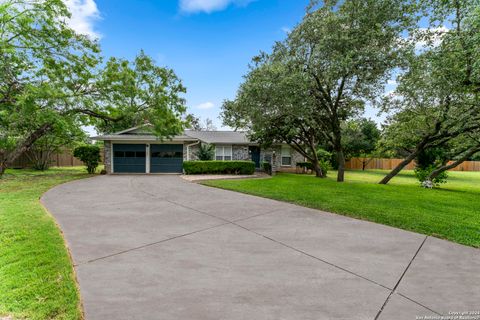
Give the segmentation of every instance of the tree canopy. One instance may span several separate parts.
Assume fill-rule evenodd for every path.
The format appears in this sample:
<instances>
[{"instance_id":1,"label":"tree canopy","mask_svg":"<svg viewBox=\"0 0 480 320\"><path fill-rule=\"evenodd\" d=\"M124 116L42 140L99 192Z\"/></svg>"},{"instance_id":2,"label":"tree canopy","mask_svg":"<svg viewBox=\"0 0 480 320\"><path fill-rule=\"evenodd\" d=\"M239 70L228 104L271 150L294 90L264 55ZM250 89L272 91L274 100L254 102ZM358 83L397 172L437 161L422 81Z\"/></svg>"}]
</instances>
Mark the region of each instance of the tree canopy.
<instances>
[{"instance_id":1,"label":"tree canopy","mask_svg":"<svg viewBox=\"0 0 480 320\"><path fill-rule=\"evenodd\" d=\"M226 125L248 128L255 139L269 143L284 142L289 144L317 166L318 160L311 150L316 150L320 142L326 141L335 152L339 164L337 180L344 181L345 150L342 141L342 126L345 121L360 114L366 103L374 103L383 91L384 84L390 76L390 72L404 62L404 52L408 50L407 42L402 40L401 34L416 21L413 5L409 1L379 0L373 1L312 1L302 22L291 32L286 40L276 44L270 54L263 53L254 59L251 69L240 88L235 101L226 101L223 107L223 118Z\"/></svg>"},{"instance_id":2,"label":"tree canopy","mask_svg":"<svg viewBox=\"0 0 480 320\"><path fill-rule=\"evenodd\" d=\"M113 58L109 59L104 68L100 70L96 84L99 96L94 108L100 108L101 112L105 112L117 121L111 121L97 117L93 117L93 123L100 132L107 133L119 131L148 122L153 125L155 132L162 137L169 137L182 131L186 123L178 120L183 117L186 110L185 101L180 95L187 91L172 69L156 66L153 60L142 51L132 62L123 59ZM97 105L100 100L101 106Z\"/></svg>"},{"instance_id":3,"label":"tree canopy","mask_svg":"<svg viewBox=\"0 0 480 320\"><path fill-rule=\"evenodd\" d=\"M355 119L346 122L342 128L344 140L343 138L345 153L347 158L356 157L366 157L371 155L376 151L378 142L380 138L381 133L377 126L376 122L367 118L361 118Z\"/></svg>"},{"instance_id":4,"label":"tree canopy","mask_svg":"<svg viewBox=\"0 0 480 320\"><path fill-rule=\"evenodd\" d=\"M394 93L385 99L383 107L391 113L383 142L393 148L404 150L406 154L406 159L380 182L385 184L426 149L450 146L449 157L466 160L465 155L472 156L478 148L478 131L480 127L480 105L478 95L480 91L480 36L480 1L457 1L449 2L432 0L426 2L426 11L430 19L430 27L425 30L421 30L414 35L416 42L426 44L409 57L407 71L399 76L399 84ZM438 27L451 24L451 28Z\"/></svg>"},{"instance_id":5,"label":"tree canopy","mask_svg":"<svg viewBox=\"0 0 480 320\"><path fill-rule=\"evenodd\" d=\"M62 0L8 0L0 2L0 173L4 172L5 167L33 145L40 138L49 132L64 127L94 124L102 133L145 122L152 124L155 132L159 138L169 137L181 131L186 123L182 119L185 110L185 103L181 95L186 90L172 70L156 66L151 58L141 52L132 63L122 59L112 58L103 65L99 46L96 41L75 32L67 24L70 14Z\"/></svg>"}]
</instances>

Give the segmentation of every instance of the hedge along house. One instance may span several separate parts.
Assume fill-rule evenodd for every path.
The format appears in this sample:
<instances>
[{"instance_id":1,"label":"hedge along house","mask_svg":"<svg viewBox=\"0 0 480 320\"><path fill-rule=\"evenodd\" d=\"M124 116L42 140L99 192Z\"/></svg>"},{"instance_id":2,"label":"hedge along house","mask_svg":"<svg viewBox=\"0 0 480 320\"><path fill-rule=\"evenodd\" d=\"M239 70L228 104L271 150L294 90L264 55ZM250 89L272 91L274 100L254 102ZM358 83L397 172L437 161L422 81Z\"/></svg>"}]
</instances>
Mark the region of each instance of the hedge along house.
<instances>
[{"instance_id":1,"label":"hedge along house","mask_svg":"<svg viewBox=\"0 0 480 320\"><path fill-rule=\"evenodd\" d=\"M285 144L276 145L268 149L261 148L257 143L249 141L245 132L225 131L200 131L186 130L181 134L168 139L160 140L149 130L149 125L129 129L112 134L94 137L91 139L104 141L104 161L106 173L138 173L142 174L167 173L183 173L183 161L193 161L198 160L197 154L202 143L215 146L215 155L214 160L222 161L241 160L250 160L255 162L256 167L260 169L262 161L270 162L277 171L294 171L297 162L304 162L305 158Z\"/></svg>"}]
</instances>

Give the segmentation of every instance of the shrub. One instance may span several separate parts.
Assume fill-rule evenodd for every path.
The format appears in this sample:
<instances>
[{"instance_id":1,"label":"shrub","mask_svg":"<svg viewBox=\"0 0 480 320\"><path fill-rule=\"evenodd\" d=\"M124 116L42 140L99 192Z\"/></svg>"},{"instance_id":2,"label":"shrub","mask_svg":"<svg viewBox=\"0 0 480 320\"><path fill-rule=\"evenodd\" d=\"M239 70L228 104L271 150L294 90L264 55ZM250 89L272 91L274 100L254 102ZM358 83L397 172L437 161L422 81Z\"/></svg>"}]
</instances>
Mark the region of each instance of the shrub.
<instances>
[{"instance_id":1,"label":"shrub","mask_svg":"<svg viewBox=\"0 0 480 320\"><path fill-rule=\"evenodd\" d=\"M94 174L101 160L100 153L100 147L93 145L85 145L77 147L74 150L73 156L81 160L86 166L89 174Z\"/></svg>"},{"instance_id":2,"label":"shrub","mask_svg":"<svg viewBox=\"0 0 480 320\"><path fill-rule=\"evenodd\" d=\"M255 171L255 163L252 161L183 161L183 168L186 174L253 174Z\"/></svg>"},{"instance_id":3,"label":"shrub","mask_svg":"<svg viewBox=\"0 0 480 320\"><path fill-rule=\"evenodd\" d=\"M322 171L323 177L326 177L328 172L330 169L330 164L328 160L321 159L323 160L319 160L319 164ZM314 171L314 168L312 163L308 162L297 162L297 167L308 170Z\"/></svg>"},{"instance_id":4,"label":"shrub","mask_svg":"<svg viewBox=\"0 0 480 320\"><path fill-rule=\"evenodd\" d=\"M323 160L323 159L319 161L319 164L322 171L323 177L327 177L328 172L331 168L331 165L329 161L327 160Z\"/></svg>"},{"instance_id":5,"label":"shrub","mask_svg":"<svg viewBox=\"0 0 480 320\"><path fill-rule=\"evenodd\" d=\"M438 147L436 148L431 148L424 150L417 155L416 162L415 175L420 182L422 187L429 188L438 187L442 184L447 182L448 174L446 171L441 173L435 178L431 181L427 180L428 176L442 163L442 159L445 158L445 153L446 151L442 148Z\"/></svg>"},{"instance_id":6,"label":"shrub","mask_svg":"<svg viewBox=\"0 0 480 320\"><path fill-rule=\"evenodd\" d=\"M321 148L320 147L317 151L317 156L319 160L323 160L327 161L332 157L332 153L329 152Z\"/></svg>"},{"instance_id":7,"label":"shrub","mask_svg":"<svg viewBox=\"0 0 480 320\"><path fill-rule=\"evenodd\" d=\"M414 171L417 178L420 182L423 187L427 188L431 188L440 186L440 184L447 183L448 173L445 171L441 173L435 178L431 182L427 180L427 178L430 174L432 171L436 169L436 165L431 165L424 168L416 167Z\"/></svg>"},{"instance_id":8,"label":"shrub","mask_svg":"<svg viewBox=\"0 0 480 320\"><path fill-rule=\"evenodd\" d=\"M197 155L198 159L202 161L206 161L213 160L213 159L215 155L215 150L213 145L207 144L200 144L199 149L196 155Z\"/></svg>"},{"instance_id":9,"label":"shrub","mask_svg":"<svg viewBox=\"0 0 480 320\"><path fill-rule=\"evenodd\" d=\"M308 170L313 170L313 164L309 162L297 162L296 165L297 167Z\"/></svg>"},{"instance_id":10,"label":"shrub","mask_svg":"<svg viewBox=\"0 0 480 320\"><path fill-rule=\"evenodd\" d=\"M269 162L265 161L263 162L262 163L262 168L267 174L272 175L272 166Z\"/></svg>"}]
</instances>

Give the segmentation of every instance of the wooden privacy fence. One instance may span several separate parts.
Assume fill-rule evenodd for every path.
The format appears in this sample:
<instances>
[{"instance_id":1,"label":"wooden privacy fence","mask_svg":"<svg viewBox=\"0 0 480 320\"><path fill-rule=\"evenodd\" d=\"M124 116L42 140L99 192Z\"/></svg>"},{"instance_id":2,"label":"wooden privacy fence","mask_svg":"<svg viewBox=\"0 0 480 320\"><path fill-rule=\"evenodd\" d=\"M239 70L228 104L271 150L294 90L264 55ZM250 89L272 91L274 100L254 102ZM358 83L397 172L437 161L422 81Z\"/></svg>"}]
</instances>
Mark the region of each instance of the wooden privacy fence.
<instances>
[{"instance_id":1,"label":"wooden privacy fence","mask_svg":"<svg viewBox=\"0 0 480 320\"><path fill-rule=\"evenodd\" d=\"M367 158L366 160L368 163L364 169L376 169L391 170L397 166L404 159L389 159L373 158L369 163ZM450 171L480 171L480 161L466 161ZM363 165L362 163L365 158L353 158L346 162L346 169L361 170ZM415 162L412 162L403 169L407 170L413 170L415 167Z\"/></svg>"},{"instance_id":2,"label":"wooden privacy fence","mask_svg":"<svg viewBox=\"0 0 480 320\"><path fill-rule=\"evenodd\" d=\"M52 154L50 158L50 162L52 167L64 167L83 166L84 164L83 162L73 156L73 150L64 150L59 153ZM27 152L21 156L12 164L8 167L15 168L27 168L32 167L32 163ZM102 148L100 151L101 159L102 157L101 163L103 163L103 157L104 153Z\"/></svg>"}]
</instances>

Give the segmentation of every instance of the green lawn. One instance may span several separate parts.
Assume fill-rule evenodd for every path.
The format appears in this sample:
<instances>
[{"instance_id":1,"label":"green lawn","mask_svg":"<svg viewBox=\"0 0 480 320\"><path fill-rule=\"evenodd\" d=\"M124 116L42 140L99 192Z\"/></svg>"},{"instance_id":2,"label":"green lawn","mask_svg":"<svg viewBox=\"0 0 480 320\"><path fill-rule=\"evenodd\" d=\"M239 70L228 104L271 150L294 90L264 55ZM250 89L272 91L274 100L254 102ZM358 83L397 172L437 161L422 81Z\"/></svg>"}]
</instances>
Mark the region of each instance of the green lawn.
<instances>
[{"instance_id":1,"label":"green lawn","mask_svg":"<svg viewBox=\"0 0 480 320\"><path fill-rule=\"evenodd\" d=\"M348 216L371 221L442 238L474 247L480 247L480 172L451 172L447 183L437 190L427 190L420 187L412 172L403 172L391 181L389 185L380 185L376 183L385 175L385 171L376 170L367 172L357 171L350 171L346 173L346 182L342 184L335 181L336 172L330 172L328 179L319 179L309 175L280 174L271 179L229 180L205 181L206 185L237 191L298 204L304 206L337 213Z\"/></svg>"},{"instance_id":2,"label":"green lawn","mask_svg":"<svg viewBox=\"0 0 480 320\"><path fill-rule=\"evenodd\" d=\"M28 170L8 170L0 181L0 316L10 316L21 319L82 319L80 301L70 258L64 243L61 233L54 220L38 201L42 194L54 186L69 181L90 176L82 168L54 168L44 172Z\"/></svg>"}]
</instances>

